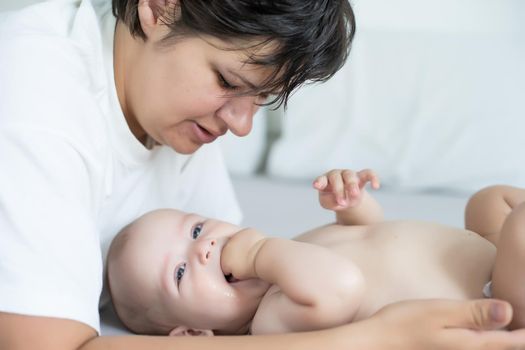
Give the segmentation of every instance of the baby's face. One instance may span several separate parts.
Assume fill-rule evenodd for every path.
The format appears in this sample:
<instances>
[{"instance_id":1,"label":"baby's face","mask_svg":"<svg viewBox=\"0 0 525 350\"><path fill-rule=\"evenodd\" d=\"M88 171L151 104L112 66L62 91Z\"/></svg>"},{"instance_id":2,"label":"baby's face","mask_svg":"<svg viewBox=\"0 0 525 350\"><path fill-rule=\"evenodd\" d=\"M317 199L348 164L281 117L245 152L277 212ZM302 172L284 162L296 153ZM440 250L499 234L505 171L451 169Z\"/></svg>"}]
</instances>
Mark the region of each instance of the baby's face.
<instances>
[{"instance_id":1,"label":"baby's face","mask_svg":"<svg viewBox=\"0 0 525 350\"><path fill-rule=\"evenodd\" d=\"M266 284L258 280L230 281L225 276L221 268L221 252L228 239L242 229L236 225L170 209L156 211L145 215L134 224L133 230L139 230L132 235L129 246L132 251L127 262L133 265L134 274L133 285L126 286L142 294L141 298L154 304L156 309L168 323L196 329L222 330L232 332L238 331L251 319L261 297L266 290Z\"/></svg>"}]
</instances>

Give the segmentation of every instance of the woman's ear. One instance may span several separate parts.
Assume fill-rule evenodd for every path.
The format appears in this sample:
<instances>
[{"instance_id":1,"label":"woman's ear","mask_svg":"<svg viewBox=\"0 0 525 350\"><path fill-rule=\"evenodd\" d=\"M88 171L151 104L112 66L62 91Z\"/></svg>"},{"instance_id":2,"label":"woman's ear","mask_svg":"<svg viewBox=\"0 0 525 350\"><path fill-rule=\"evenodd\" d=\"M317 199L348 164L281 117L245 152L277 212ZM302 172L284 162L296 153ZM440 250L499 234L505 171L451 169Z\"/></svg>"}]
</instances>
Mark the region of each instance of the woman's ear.
<instances>
[{"instance_id":1,"label":"woman's ear","mask_svg":"<svg viewBox=\"0 0 525 350\"><path fill-rule=\"evenodd\" d=\"M153 32L158 26L163 23L159 20L168 8L168 7L172 8L178 4L178 0L139 0L138 9L137 8L139 20L141 24L141 27L147 38L150 38Z\"/></svg>"},{"instance_id":2,"label":"woman's ear","mask_svg":"<svg viewBox=\"0 0 525 350\"><path fill-rule=\"evenodd\" d=\"M214 336L214 334L212 330L206 330L194 329L184 326L177 326L168 334L171 336Z\"/></svg>"}]
</instances>

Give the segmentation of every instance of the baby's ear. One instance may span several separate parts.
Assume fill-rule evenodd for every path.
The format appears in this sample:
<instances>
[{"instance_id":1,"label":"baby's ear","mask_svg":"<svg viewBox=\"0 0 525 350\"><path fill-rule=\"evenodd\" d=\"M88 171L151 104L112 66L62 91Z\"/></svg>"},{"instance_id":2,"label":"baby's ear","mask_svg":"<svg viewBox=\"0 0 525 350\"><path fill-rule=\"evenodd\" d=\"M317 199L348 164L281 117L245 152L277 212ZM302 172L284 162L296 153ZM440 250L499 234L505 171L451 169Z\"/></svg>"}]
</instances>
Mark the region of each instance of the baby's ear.
<instances>
[{"instance_id":1,"label":"baby's ear","mask_svg":"<svg viewBox=\"0 0 525 350\"><path fill-rule=\"evenodd\" d=\"M206 330L194 329L184 326L177 326L168 334L171 336L214 336L214 334L212 330Z\"/></svg>"}]
</instances>

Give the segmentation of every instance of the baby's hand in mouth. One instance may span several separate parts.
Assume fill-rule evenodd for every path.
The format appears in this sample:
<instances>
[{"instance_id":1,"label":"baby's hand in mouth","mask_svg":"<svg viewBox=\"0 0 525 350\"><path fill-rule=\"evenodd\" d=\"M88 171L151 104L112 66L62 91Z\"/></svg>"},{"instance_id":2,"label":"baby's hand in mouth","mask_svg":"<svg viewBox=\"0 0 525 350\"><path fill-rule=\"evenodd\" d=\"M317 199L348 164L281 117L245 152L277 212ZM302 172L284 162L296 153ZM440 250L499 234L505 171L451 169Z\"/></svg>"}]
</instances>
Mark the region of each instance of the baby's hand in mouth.
<instances>
[{"instance_id":1,"label":"baby's hand in mouth","mask_svg":"<svg viewBox=\"0 0 525 350\"><path fill-rule=\"evenodd\" d=\"M233 274L229 273L231 274L224 275L225 278L228 283L234 283L240 281L234 277Z\"/></svg>"},{"instance_id":2,"label":"baby's hand in mouth","mask_svg":"<svg viewBox=\"0 0 525 350\"><path fill-rule=\"evenodd\" d=\"M232 275L232 277L225 277L228 281L232 278L236 280L242 280L254 278L257 278L255 268L255 259L259 250L266 240L266 237L256 230L249 228L241 230L228 239L222 250L220 262L222 271L225 276Z\"/></svg>"}]
</instances>

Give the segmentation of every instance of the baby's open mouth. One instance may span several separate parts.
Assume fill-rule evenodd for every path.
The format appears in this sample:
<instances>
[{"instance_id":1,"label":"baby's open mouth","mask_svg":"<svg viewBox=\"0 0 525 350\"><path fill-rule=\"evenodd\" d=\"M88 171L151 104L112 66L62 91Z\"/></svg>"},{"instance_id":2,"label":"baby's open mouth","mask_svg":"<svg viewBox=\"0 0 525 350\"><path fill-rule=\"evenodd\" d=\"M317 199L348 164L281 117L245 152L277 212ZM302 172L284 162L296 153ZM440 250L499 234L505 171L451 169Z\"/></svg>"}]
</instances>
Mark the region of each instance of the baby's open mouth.
<instances>
[{"instance_id":1,"label":"baby's open mouth","mask_svg":"<svg viewBox=\"0 0 525 350\"><path fill-rule=\"evenodd\" d=\"M227 274L229 275L224 275L225 278L228 283L234 283L238 281L239 281L239 280L235 278L232 274Z\"/></svg>"}]
</instances>

